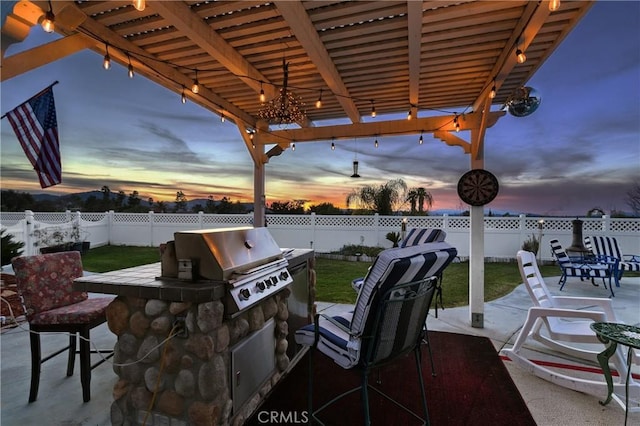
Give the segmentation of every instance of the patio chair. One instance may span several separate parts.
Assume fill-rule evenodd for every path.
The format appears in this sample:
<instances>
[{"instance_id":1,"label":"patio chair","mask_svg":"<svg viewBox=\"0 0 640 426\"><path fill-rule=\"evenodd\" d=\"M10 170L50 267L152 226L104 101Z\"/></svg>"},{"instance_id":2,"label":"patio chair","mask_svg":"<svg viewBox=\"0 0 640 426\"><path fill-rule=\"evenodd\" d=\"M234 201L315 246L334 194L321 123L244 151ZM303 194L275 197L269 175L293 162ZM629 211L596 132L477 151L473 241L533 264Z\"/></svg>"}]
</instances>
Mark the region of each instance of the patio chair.
<instances>
[{"instance_id":1,"label":"patio chair","mask_svg":"<svg viewBox=\"0 0 640 426\"><path fill-rule=\"evenodd\" d=\"M30 403L36 401L38 392L41 367L43 363L64 352L68 349L67 376L73 375L76 353L76 341L79 334L80 373L83 397L83 402L88 402L90 398L91 369L104 362L105 358L91 367L90 360L91 351L90 344L90 330L106 321L105 307L114 299L111 297L89 298L86 292L74 291L72 285L74 279L83 275L80 253L75 251L16 257L11 260L15 275L18 292L23 300L27 320L29 324L31 355L31 381L29 399ZM69 345L42 358L40 334L45 332L61 332L69 334ZM111 354L113 351L99 351Z\"/></svg>"},{"instance_id":2,"label":"patio chair","mask_svg":"<svg viewBox=\"0 0 640 426\"><path fill-rule=\"evenodd\" d=\"M367 276L359 293L354 310L331 317L321 314L315 316L314 323L297 330L295 335L297 343L311 347L309 358L309 416L318 421L317 414L334 402L349 394L361 391L365 424L370 424L368 391L373 390L428 424L428 412L421 368L421 344L425 331L424 327L431 302L435 291L437 276L457 255L456 249L443 242L408 247L388 249L380 253ZM369 384L368 377L371 370L410 353L414 353L424 412L424 418L403 407L380 389ZM341 394L314 411L313 406L313 359L316 349L333 359L341 368L358 370L361 376L361 385Z\"/></svg>"},{"instance_id":3,"label":"patio chair","mask_svg":"<svg viewBox=\"0 0 640 426\"><path fill-rule=\"evenodd\" d=\"M585 247L590 250L597 259L616 263L617 268L615 277L616 279L616 286L619 286L619 281L625 271L640 272L640 255L628 254L622 254L617 241L615 237L599 236L588 236L584 238Z\"/></svg>"},{"instance_id":4,"label":"patio chair","mask_svg":"<svg viewBox=\"0 0 640 426\"><path fill-rule=\"evenodd\" d=\"M561 244L558 240L554 239L550 241L553 254L557 261L562 273L559 280L560 290L562 291L567 281L567 277L577 277L582 280L586 279L590 279L593 285L597 286L594 280L597 278L602 278L605 289L607 289L605 278L609 281L609 289L611 298L615 296L611 282L611 277L615 278L616 266L616 262L611 262L585 257L569 257Z\"/></svg>"},{"instance_id":5,"label":"patio chair","mask_svg":"<svg viewBox=\"0 0 640 426\"><path fill-rule=\"evenodd\" d=\"M551 349L578 359L585 360L597 365L597 356L605 347L590 327L593 322L618 322L613 309L611 299L605 298L553 296L549 291L537 265L535 254L527 251L518 251L517 260L521 276L533 303L533 307L529 308L527 317L511 349L502 349L501 353L522 368L539 377L564 387L600 397L607 395L607 383L603 380L593 380L560 372L528 358L524 355L524 345L529 337ZM624 379L628 368L625 358L626 349L619 345L617 351L611 359L619 374L620 381L614 384L614 393L625 393ZM640 394L640 383L631 380L630 388L634 395ZM631 359L637 363L639 359L637 353Z\"/></svg>"}]
</instances>

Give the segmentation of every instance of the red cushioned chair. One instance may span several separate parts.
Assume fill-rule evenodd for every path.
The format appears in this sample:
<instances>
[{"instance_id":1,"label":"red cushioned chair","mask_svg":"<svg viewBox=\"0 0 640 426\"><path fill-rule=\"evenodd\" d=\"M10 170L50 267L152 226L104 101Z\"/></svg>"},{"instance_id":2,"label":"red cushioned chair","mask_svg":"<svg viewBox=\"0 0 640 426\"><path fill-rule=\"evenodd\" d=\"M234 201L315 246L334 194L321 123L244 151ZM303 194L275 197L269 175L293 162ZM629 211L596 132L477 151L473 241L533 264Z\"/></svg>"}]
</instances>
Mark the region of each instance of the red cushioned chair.
<instances>
[{"instance_id":1,"label":"red cushioned chair","mask_svg":"<svg viewBox=\"0 0 640 426\"><path fill-rule=\"evenodd\" d=\"M35 401L38 393L41 364L68 349L67 376L71 376L74 370L77 334L79 334L80 371L84 403L90 400L90 391L91 369L102 363L107 357L92 366L90 357L92 352L107 352L90 349L90 330L106 321L105 307L114 299L110 297L96 298L88 298L87 292L73 291L73 280L83 275L83 271L80 253L76 251L64 252L12 258L12 265L15 273L17 288L23 302L30 330L31 362L31 382L29 402ZM62 332L69 333L69 346L42 358L40 336L41 332Z\"/></svg>"}]
</instances>

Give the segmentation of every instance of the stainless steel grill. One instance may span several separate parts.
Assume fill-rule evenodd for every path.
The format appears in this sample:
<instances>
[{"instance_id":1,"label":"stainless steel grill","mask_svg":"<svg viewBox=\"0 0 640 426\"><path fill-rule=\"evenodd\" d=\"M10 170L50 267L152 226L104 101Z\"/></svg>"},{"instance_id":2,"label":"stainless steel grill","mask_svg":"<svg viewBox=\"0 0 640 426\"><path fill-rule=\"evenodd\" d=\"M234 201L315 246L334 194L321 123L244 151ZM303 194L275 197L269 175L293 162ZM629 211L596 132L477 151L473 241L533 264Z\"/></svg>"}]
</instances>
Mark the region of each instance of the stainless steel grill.
<instances>
[{"instance_id":1,"label":"stainless steel grill","mask_svg":"<svg viewBox=\"0 0 640 426\"><path fill-rule=\"evenodd\" d=\"M224 282L226 286L225 308L227 315L233 315L252 306L290 284L292 279L287 269L288 262L283 253L266 228L237 227L233 228L215 229L175 232L173 244L169 243L162 257L162 278L175 278L196 283L206 281Z\"/></svg>"}]
</instances>

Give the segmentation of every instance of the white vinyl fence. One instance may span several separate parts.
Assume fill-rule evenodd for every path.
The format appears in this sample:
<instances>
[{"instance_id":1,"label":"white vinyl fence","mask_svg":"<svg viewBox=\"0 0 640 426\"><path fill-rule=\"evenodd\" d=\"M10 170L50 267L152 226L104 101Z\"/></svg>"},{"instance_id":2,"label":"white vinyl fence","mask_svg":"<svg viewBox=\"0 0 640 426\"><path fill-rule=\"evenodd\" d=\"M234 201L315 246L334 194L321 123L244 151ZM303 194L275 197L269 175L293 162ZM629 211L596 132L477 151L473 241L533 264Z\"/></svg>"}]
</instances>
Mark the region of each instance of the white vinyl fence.
<instances>
[{"instance_id":1,"label":"white vinyl fence","mask_svg":"<svg viewBox=\"0 0 640 426\"><path fill-rule=\"evenodd\" d=\"M175 231L220 228L252 225L253 214L244 215L153 213L117 213L113 212L95 213L70 212L52 213L27 211L23 212L0 212L0 226L14 236L15 240L25 242L24 255L37 254L40 248L52 244L52 240L79 238L90 242L92 247L108 245L157 246L172 239ZM446 241L456 247L462 259L468 258L470 217L458 216L370 216L320 215L267 215L267 227L280 247L312 248L319 252L329 252L337 250L346 245L355 245L391 247L392 243L385 238L388 232L401 232L404 220L407 230L414 227L442 228L447 234ZM566 247L571 245L573 237L573 221L577 218L533 217L521 216L515 217L485 217L485 256L488 261L495 260L513 259L526 240L542 237L540 260L552 260L548 240L557 239ZM640 254L640 218L616 219L605 216L598 218L582 218L583 236L603 235L616 237L624 253ZM539 223L543 220L542 230Z\"/></svg>"}]
</instances>

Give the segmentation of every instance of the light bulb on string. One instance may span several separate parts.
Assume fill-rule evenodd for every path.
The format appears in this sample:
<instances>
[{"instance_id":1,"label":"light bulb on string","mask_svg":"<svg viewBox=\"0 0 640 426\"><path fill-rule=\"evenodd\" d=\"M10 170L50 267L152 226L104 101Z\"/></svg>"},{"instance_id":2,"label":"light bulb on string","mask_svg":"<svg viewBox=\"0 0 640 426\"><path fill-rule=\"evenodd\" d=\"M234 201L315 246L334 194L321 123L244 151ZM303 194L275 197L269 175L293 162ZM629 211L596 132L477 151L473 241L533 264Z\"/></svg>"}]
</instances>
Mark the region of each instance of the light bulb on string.
<instances>
[{"instance_id":1,"label":"light bulb on string","mask_svg":"<svg viewBox=\"0 0 640 426\"><path fill-rule=\"evenodd\" d=\"M132 0L132 4L135 9L139 11L144 11L144 10L146 6L146 1L144 0Z\"/></svg>"},{"instance_id":2,"label":"light bulb on string","mask_svg":"<svg viewBox=\"0 0 640 426\"><path fill-rule=\"evenodd\" d=\"M265 93L262 86L262 80L260 83L260 90L259 99L261 103L265 103L266 99Z\"/></svg>"},{"instance_id":3,"label":"light bulb on string","mask_svg":"<svg viewBox=\"0 0 640 426\"><path fill-rule=\"evenodd\" d=\"M491 99L494 99L496 97L497 91L495 82L495 78L493 81L493 85L489 95Z\"/></svg>"},{"instance_id":4,"label":"light bulb on string","mask_svg":"<svg viewBox=\"0 0 640 426\"><path fill-rule=\"evenodd\" d=\"M51 1L48 2L49 6L49 7L43 18L41 22L42 27L45 32L50 33L54 31L55 27L55 16L52 10L52 8Z\"/></svg>"},{"instance_id":5,"label":"light bulb on string","mask_svg":"<svg viewBox=\"0 0 640 426\"><path fill-rule=\"evenodd\" d=\"M195 78L192 85L191 90L194 94L198 94L199 90L198 72L196 68L195 73Z\"/></svg>"},{"instance_id":6,"label":"light bulb on string","mask_svg":"<svg viewBox=\"0 0 640 426\"><path fill-rule=\"evenodd\" d=\"M376 117L376 111L374 102L372 99L371 104L372 104L371 109L371 117L374 118Z\"/></svg>"},{"instance_id":7,"label":"light bulb on string","mask_svg":"<svg viewBox=\"0 0 640 426\"><path fill-rule=\"evenodd\" d=\"M105 70L109 70L111 66L111 61L108 49L109 45L107 43L106 46L106 52L103 59L103 67Z\"/></svg>"},{"instance_id":8,"label":"light bulb on string","mask_svg":"<svg viewBox=\"0 0 640 426\"><path fill-rule=\"evenodd\" d=\"M292 143L291 149L293 150L291 151L295 151L296 148L295 143Z\"/></svg>"},{"instance_id":9,"label":"light bulb on string","mask_svg":"<svg viewBox=\"0 0 640 426\"><path fill-rule=\"evenodd\" d=\"M222 112L220 116L221 121L223 124L226 120L226 118L224 112Z\"/></svg>"},{"instance_id":10,"label":"light bulb on string","mask_svg":"<svg viewBox=\"0 0 640 426\"><path fill-rule=\"evenodd\" d=\"M187 98L186 99L185 89L183 85L182 87L181 96L181 100L182 104L186 104Z\"/></svg>"},{"instance_id":11,"label":"light bulb on string","mask_svg":"<svg viewBox=\"0 0 640 426\"><path fill-rule=\"evenodd\" d=\"M408 112L407 116L407 120L411 120L412 118L412 113L411 108Z\"/></svg>"},{"instance_id":12,"label":"light bulb on string","mask_svg":"<svg viewBox=\"0 0 640 426\"><path fill-rule=\"evenodd\" d=\"M423 136L422 131L419 138L419 145L422 145L424 141L423 138Z\"/></svg>"},{"instance_id":13,"label":"light bulb on string","mask_svg":"<svg viewBox=\"0 0 640 426\"><path fill-rule=\"evenodd\" d=\"M516 51L517 62L520 64L521 64L525 63L527 58L525 54L519 47Z\"/></svg>"},{"instance_id":14,"label":"light bulb on string","mask_svg":"<svg viewBox=\"0 0 640 426\"><path fill-rule=\"evenodd\" d=\"M127 54L128 62L128 75L130 79L134 78L134 68L131 62L131 60L129 54Z\"/></svg>"},{"instance_id":15,"label":"light bulb on string","mask_svg":"<svg viewBox=\"0 0 640 426\"><path fill-rule=\"evenodd\" d=\"M454 118L453 122L455 126L455 131L458 132L460 131L460 126L458 120L458 115L456 114Z\"/></svg>"},{"instance_id":16,"label":"light bulb on string","mask_svg":"<svg viewBox=\"0 0 640 426\"><path fill-rule=\"evenodd\" d=\"M378 148L379 145L377 137L374 142L374 147L377 148Z\"/></svg>"},{"instance_id":17,"label":"light bulb on string","mask_svg":"<svg viewBox=\"0 0 640 426\"><path fill-rule=\"evenodd\" d=\"M335 151L335 144L333 141L331 144L331 150L334 151Z\"/></svg>"},{"instance_id":18,"label":"light bulb on string","mask_svg":"<svg viewBox=\"0 0 640 426\"><path fill-rule=\"evenodd\" d=\"M553 12L558 10L560 8L561 2L560 0L553 0L549 1L549 10Z\"/></svg>"},{"instance_id":19,"label":"light bulb on string","mask_svg":"<svg viewBox=\"0 0 640 426\"><path fill-rule=\"evenodd\" d=\"M320 91L319 97L316 102L315 105L318 109L322 107L322 88Z\"/></svg>"}]
</instances>

